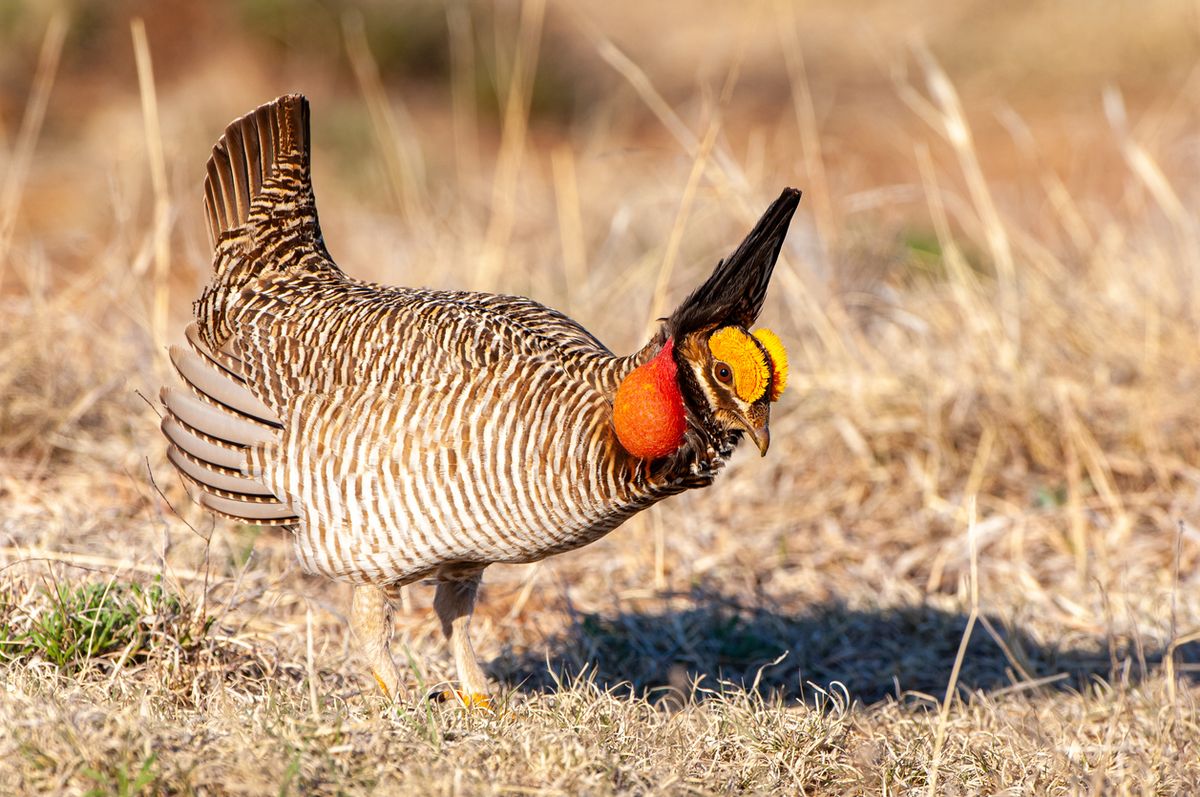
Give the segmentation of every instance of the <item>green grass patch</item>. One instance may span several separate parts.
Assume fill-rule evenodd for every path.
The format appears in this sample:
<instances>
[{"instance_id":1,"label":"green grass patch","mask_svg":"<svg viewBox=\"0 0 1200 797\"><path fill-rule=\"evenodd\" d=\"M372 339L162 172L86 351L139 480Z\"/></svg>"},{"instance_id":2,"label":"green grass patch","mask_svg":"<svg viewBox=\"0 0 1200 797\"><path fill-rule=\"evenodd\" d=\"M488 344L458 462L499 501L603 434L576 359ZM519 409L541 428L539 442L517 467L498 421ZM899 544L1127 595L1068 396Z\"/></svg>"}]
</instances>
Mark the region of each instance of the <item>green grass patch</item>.
<instances>
[{"instance_id":1,"label":"green grass patch","mask_svg":"<svg viewBox=\"0 0 1200 797\"><path fill-rule=\"evenodd\" d=\"M0 593L0 663L35 658L44 659L69 672L76 672L95 659L118 658L131 662L145 661L159 640L170 634L180 646L190 647L210 624L210 619L203 622L201 634L195 633L180 598L166 591L156 581L150 584L110 582L77 584L57 583L40 591L39 598L23 617L17 607L15 595L8 592Z\"/></svg>"},{"instance_id":2,"label":"green grass patch","mask_svg":"<svg viewBox=\"0 0 1200 797\"><path fill-rule=\"evenodd\" d=\"M151 754L141 763L136 772L132 771L122 762L103 769L85 768L80 773L95 785L85 793L85 797L133 797L143 794L148 794L157 776L154 767L157 758L157 754Z\"/></svg>"}]
</instances>

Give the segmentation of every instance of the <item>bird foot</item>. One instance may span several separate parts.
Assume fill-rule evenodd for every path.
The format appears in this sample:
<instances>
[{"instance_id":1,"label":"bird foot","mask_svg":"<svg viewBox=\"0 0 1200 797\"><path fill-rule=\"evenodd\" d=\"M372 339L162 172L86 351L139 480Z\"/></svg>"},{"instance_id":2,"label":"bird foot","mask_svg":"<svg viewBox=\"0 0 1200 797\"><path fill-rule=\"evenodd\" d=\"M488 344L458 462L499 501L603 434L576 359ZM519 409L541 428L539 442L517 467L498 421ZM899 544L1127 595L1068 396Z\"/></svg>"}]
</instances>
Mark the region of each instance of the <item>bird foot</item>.
<instances>
[{"instance_id":1,"label":"bird foot","mask_svg":"<svg viewBox=\"0 0 1200 797\"><path fill-rule=\"evenodd\" d=\"M445 690L435 694L434 698L439 702L457 701L461 707L470 710L479 710L489 714L494 713L491 699L487 694L474 692L469 693L458 690Z\"/></svg>"},{"instance_id":2,"label":"bird foot","mask_svg":"<svg viewBox=\"0 0 1200 797\"><path fill-rule=\"evenodd\" d=\"M392 688L390 688L383 678L373 669L371 673L375 680L380 690L389 701L395 701L396 697Z\"/></svg>"}]
</instances>

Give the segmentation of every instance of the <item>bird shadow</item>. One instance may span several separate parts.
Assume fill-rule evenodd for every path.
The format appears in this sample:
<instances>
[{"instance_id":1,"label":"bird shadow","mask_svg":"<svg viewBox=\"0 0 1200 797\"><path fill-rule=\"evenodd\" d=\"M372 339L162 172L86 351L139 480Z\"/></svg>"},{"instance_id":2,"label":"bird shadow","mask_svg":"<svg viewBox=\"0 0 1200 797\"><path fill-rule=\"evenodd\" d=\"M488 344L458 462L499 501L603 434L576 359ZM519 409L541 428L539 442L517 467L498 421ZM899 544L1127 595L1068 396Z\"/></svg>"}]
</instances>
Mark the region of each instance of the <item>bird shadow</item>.
<instances>
[{"instance_id":1,"label":"bird shadow","mask_svg":"<svg viewBox=\"0 0 1200 797\"><path fill-rule=\"evenodd\" d=\"M862 610L836 602L816 603L795 614L760 602L749 604L721 594L691 593L681 610L586 613L572 611L569 628L526 650L505 649L489 666L491 676L511 689L528 693L550 693L584 675L599 687L660 700L680 700L693 693L700 701L733 686L786 702L816 701L844 687L850 698L866 705L893 697L903 700L943 699L970 619L966 613L940 609L926 604ZM1169 652L1165 641L1137 637L1072 635L1069 640L1048 641L996 615L978 615L955 682L959 693L997 693L1031 689L1078 690L1095 681L1140 680L1160 671ZM1180 677L1196 680L1200 671L1200 641L1177 646L1173 653Z\"/></svg>"}]
</instances>

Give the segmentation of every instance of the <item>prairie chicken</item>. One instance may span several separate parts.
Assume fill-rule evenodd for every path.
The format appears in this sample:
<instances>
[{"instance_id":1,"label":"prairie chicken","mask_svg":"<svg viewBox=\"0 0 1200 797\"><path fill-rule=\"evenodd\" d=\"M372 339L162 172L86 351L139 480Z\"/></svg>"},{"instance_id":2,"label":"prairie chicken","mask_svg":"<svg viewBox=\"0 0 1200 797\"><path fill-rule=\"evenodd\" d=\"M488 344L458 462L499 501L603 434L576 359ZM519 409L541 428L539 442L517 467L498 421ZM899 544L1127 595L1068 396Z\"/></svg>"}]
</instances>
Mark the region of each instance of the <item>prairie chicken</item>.
<instances>
[{"instance_id":1,"label":"prairie chicken","mask_svg":"<svg viewBox=\"0 0 1200 797\"><path fill-rule=\"evenodd\" d=\"M162 388L168 453L193 498L209 511L247 523L282 525L293 531L295 552L305 570L354 583L350 626L383 692L398 698L400 677L390 653L391 607L401 586L429 576L436 580L435 609L454 656L464 701L486 703L487 683L467 633L482 572L490 563L529 563L588 544L662 498L711 483L744 434L767 452L769 407L786 386L786 356L777 336L764 329L750 334L800 192L786 189L733 254L665 320L643 349L619 358L571 318L523 297L380 286L347 277L329 257L320 232L309 172L309 107L302 95L281 97L231 124L214 147L205 182L205 210L214 247L214 276L194 306L196 321L187 328L188 347L172 347L170 356L187 388Z\"/></svg>"}]
</instances>

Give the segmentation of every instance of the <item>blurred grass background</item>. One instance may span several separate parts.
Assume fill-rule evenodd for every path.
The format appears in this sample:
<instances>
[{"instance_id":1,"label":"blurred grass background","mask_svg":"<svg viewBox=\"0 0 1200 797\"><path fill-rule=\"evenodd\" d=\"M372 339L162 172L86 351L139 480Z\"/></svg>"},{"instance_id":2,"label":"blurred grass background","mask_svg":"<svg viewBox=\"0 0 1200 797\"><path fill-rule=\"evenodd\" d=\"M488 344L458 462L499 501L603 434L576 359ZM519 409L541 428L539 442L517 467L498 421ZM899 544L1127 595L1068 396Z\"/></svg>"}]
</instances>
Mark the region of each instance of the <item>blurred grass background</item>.
<instances>
[{"instance_id":1,"label":"blurred grass background","mask_svg":"<svg viewBox=\"0 0 1200 797\"><path fill-rule=\"evenodd\" d=\"M1175 0L1136 2L608 2L28 2L0 3L0 657L9 687L0 700L0 780L27 792L355 793L400 788L473 793L753 792L1186 793L1200 785L1197 666L1200 659L1200 407L1200 276L1200 6ZM391 283L520 292L570 313L620 353L641 345L648 322L702 279L785 184L805 190L761 323L781 333L793 357L791 388L773 412L770 456L738 455L714 488L667 501L591 547L537 566L490 569L474 636L509 709L492 720L412 707L386 713L372 696L344 632L345 588L300 574L281 534L212 521L190 507L166 464L151 399L165 377L164 344L177 338L211 266L199 205L205 160L225 123L289 90L313 102L315 185L329 249L350 274ZM411 654L413 691L449 677L426 589L410 589L401 615L396 649ZM96 626L117 643L100 647L80 638ZM155 579L156 600L124 600Z\"/></svg>"}]
</instances>

